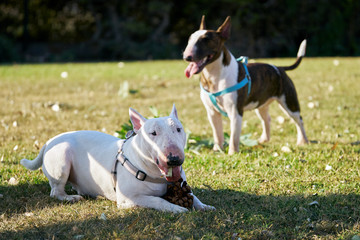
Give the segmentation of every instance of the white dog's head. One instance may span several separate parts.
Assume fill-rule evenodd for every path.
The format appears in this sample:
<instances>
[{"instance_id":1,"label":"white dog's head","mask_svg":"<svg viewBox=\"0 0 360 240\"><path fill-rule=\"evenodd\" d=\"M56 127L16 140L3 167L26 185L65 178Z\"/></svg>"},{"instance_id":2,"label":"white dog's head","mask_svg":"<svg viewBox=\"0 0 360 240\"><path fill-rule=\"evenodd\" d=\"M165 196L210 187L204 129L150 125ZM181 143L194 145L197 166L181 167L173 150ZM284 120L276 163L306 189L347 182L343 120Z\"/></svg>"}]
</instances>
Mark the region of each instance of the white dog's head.
<instances>
[{"instance_id":1,"label":"white dog's head","mask_svg":"<svg viewBox=\"0 0 360 240\"><path fill-rule=\"evenodd\" d=\"M185 156L184 151L186 140L186 135L177 115L177 111L174 104L170 116L150 119L147 119L130 107L129 111L130 119L133 125L134 133L135 131L137 140L132 142L140 146L133 146L143 158L146 159L146 164L155 164L158 168L163 176L165 176L167 181L172 182L179 180L181 176L181 165L183 164Z\"/></svg>"}]
</instances>

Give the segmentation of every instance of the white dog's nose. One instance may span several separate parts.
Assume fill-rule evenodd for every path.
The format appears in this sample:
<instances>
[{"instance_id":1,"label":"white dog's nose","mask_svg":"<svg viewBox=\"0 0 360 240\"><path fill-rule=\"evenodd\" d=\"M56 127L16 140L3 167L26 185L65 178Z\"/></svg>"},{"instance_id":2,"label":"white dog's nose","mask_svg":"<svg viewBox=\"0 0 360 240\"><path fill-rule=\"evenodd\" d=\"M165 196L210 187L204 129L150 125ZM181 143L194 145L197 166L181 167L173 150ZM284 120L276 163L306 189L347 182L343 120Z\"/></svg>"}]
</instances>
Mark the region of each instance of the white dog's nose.
<instances>
[{"instance_id":1,"label":"white dog's nose","mask_svg":"<svg viewBox=\"0 0 360 240\"><path fill-rule=\"evenodd\" d=\"M180 156L173 156L171 152L167 157L168 160L167 163L168 166L178 166L182 165L182 164L184 161L184 159L179 157Z\"/></svg>"},{"instance_id":2,"label":"white dog's nose","mask_svg":"<svg viewBox=\"0 0 360 240\"><path fill-rule=\"evenodd\" d=\"M167 165L170 166L179 166L183 164L185 156L183 150L180 149L174 145L170 145L167 149L167 155L166 153L167 161Z\"/></svg>"}]
</instances>

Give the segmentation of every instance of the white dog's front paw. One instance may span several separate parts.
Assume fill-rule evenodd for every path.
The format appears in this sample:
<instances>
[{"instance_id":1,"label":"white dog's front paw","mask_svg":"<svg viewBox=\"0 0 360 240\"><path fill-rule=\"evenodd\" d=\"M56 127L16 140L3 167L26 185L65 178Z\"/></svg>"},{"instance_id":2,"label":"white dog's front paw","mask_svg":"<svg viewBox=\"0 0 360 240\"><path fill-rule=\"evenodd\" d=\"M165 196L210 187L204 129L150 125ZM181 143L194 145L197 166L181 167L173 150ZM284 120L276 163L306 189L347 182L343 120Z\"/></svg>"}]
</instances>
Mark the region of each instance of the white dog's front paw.
<instances>
[{"instance_id":1,"label":"white dog's front paw","mask_svg":"<svg viewBox=\"0 0 360 240\"><path fill-rule=\"evenodd\" d=\"M216 210L216 208L210 205L202 204L201 205L195 206L194 205L195 210L202 211L212 211Z\"/></svg>"},{"instance_id":2,"label":"white dog's front paw","mask_svg":"<svg viewBox=\"0 0 360 240\"><path fill-rule=\"evenodd\" d=\"M174 213L184 213L190 211L186 208L175 205L177 206L170 209L170 211Z\"/></svg>"},{"instance_id":3,"label":"white dog's front paw","mask_svg":"<svg viewBox=\"0 0 360 240\"><path fill-rule=\"evenodd\" d=\"M66 201L71 202L69 203L73 203L83 200L83 197L79 195L69 195L65 196L63 200Z\"/></svg>"}]
</instances>

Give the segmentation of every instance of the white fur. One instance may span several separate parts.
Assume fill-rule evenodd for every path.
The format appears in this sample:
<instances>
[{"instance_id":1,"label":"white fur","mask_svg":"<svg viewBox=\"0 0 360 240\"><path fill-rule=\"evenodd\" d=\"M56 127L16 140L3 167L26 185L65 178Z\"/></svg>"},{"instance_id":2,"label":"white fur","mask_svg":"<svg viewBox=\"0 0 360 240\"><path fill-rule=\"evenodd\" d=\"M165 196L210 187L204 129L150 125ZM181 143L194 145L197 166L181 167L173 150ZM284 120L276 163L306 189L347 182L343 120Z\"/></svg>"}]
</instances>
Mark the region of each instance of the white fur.
<instances>
[{"instance_id":1,"label":"white fur","mask_svg":"<svg viewBox=\"0 0 360 240\"><path fill-rule=\"evenodd\" d=\"M303 40L301 44L300 45L297 55L297 57L304 57L305 55L307 41L305 40L307 39Z\"/></svg>"},{"instance_id":2,"label":"white fur","mask_svg":"<svg viewBox=\"0 0 360 240\"><path fill-rule=\"evenodd\" d=\"M184 56L193 55L196 51L196 47L195 45L199 38L207 32L206 30L198 30L191 35L189 39L188 44L184 52Z\"/></svg>"},{"instance_id":3,"label":"white fur","mask_svg":"<svg viewBox=\"0 0 360 240\"><path fill-rule=\"evenodd\" d=\"M280 105L280 107L286 115L287 115L294 120L296 126L297 132L297 145L302 145L307 143L308 141L305 131L302 119L301 120L300 112L292 112L287 106L285 101L285 97L283 94L278 101Z\"/></svg>"},{"instance_id":4,"label":"white fur","mask_svg":"<svg viewBox=\"0 0 360 240\"><path fill-rule=\"evenodd\" d=\"M148 207L163 211L178 212L185 212L187 209L171 203L161 198L166 193L167 183L161 184L142 181L137 179L120 164L117 165L116 192L114 189L113 176L111 172L114 166L117 153L124 141L104 133L93 131L75 131L61 134L49 140L42 149L38 157L32 161L23 158L20 163L29 169L34 170L42 165L43 172L49 180L51 191L50 195L59 199L74 202L82 199L81 195L102 196L117 202L118 208L126 208L136 206ZM124 155L138 168L154 178L159 178L163 177L155 160L166 161L164 153L169 145L176 146L179 151L183 153L186 139L185 133L179 120L178 120L175 105L169 117L156 118L147 120L135 111L130 110L131 114L135 114L140 120L141 128L136 130L137 135L127 140L123 147ZM198 210L211 210L215 207L204 205L195 195L193 207ZM79 195L67 195L63 187L69 181ZM185 171L181 171L181 177L186 181ZM157 132L156 136L152 135L153 130ZM181 128L180 134L176 128Z\"/></svg>"},{"instance_id":5,"label":"white fur","mask_svg":"<svg viewBox=\"0 0 360 240\"><path fill-rule=\"evenodd\" d=\"M223 66L223 52L219 58L204 68L203 73L206 79L210 80L214 87L213 91L215 92L232 86L237 83L238 69L238 64L233 56L230 52L231 60L228 66ZM236 91L217 97L219 107L229 114L231 132L230 137L229 154L239 151L239 143L242 119L238 112L237 107L234 103L237 99L237 91ZM209 120L213 131L214 143L214 150L222 149L224 142L221 114L214 107L207 94L201 91L201 99L207 111Z\"/></svg>"}]
</instances>

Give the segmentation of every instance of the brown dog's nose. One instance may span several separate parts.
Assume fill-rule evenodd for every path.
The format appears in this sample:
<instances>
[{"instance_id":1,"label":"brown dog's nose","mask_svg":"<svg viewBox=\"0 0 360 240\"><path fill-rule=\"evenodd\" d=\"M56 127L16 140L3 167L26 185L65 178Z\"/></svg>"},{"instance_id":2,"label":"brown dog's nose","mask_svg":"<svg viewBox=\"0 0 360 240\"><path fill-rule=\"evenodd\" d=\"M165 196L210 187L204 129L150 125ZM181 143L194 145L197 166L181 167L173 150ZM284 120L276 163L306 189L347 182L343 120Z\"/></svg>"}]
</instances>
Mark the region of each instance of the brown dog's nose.
<instances>
[{"instance_id":1,"label":"brown dog's nose","mask_svg":"<svg viewBox=\"0 0 360 240\"><path fill-rule=\"evenodd\" d=\"M184 60L190 62L194 59L193 58L191 55L187 55L189 56L184 57Z\"/></svg>"}]
</instances>

